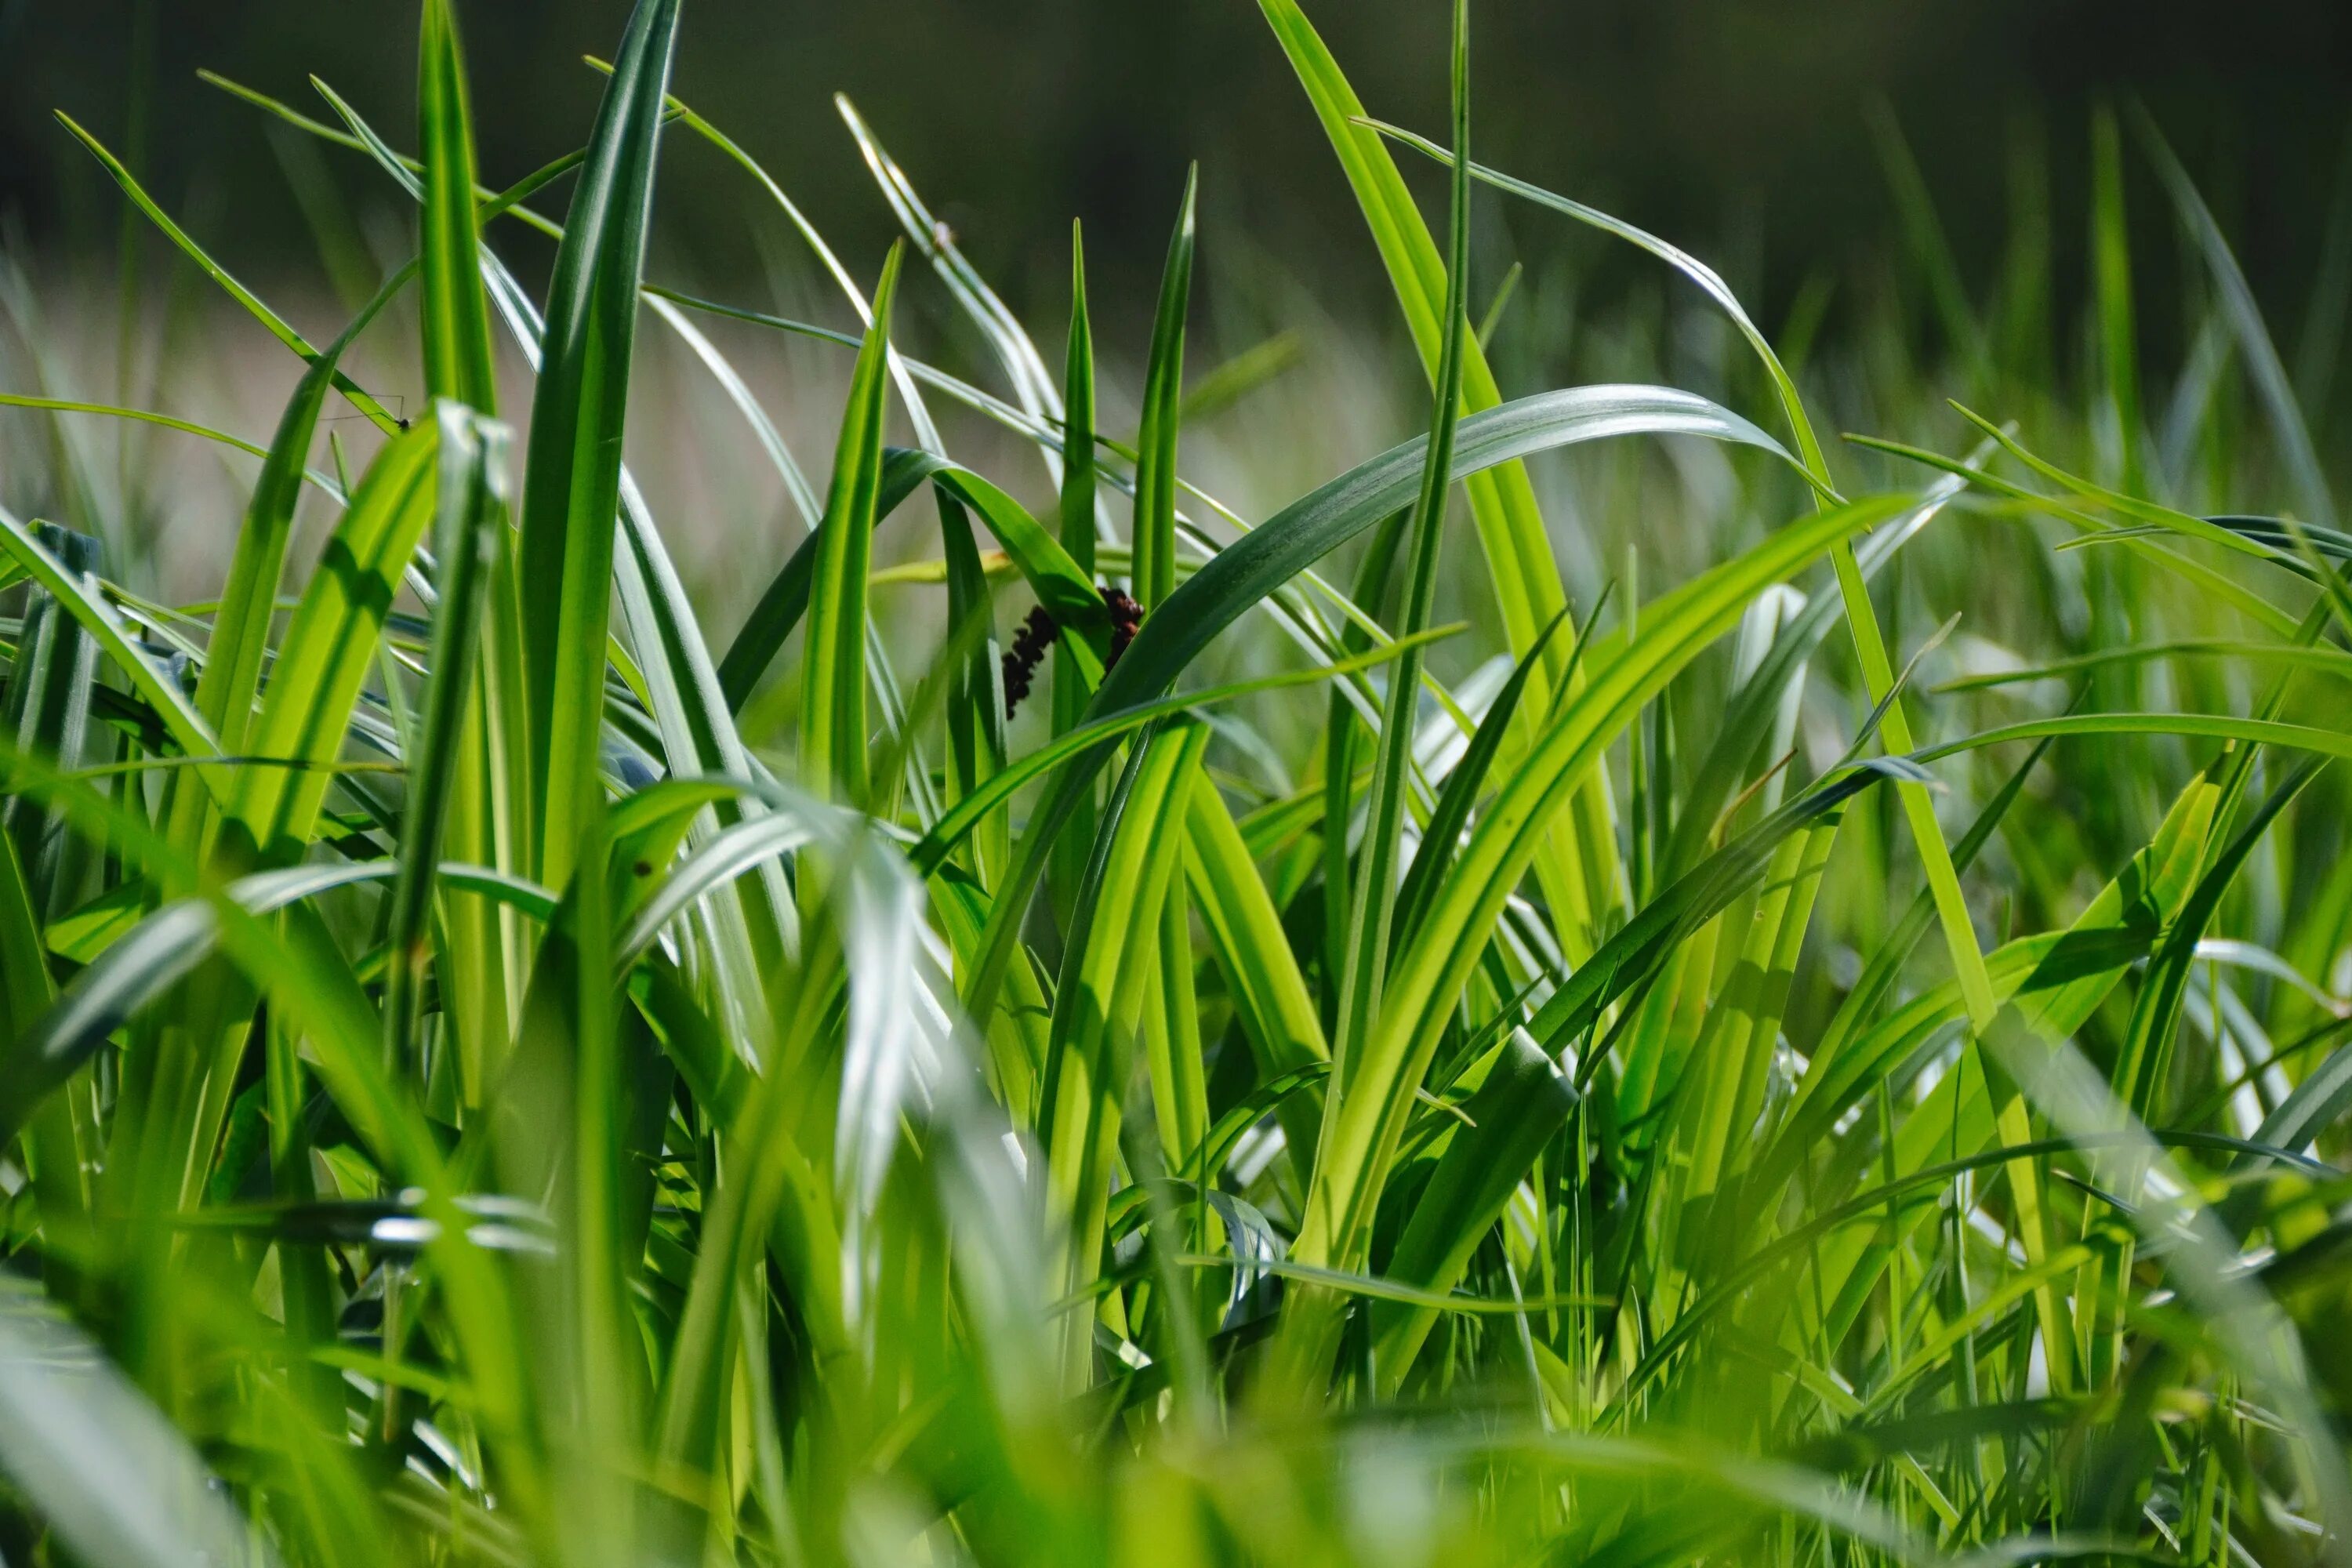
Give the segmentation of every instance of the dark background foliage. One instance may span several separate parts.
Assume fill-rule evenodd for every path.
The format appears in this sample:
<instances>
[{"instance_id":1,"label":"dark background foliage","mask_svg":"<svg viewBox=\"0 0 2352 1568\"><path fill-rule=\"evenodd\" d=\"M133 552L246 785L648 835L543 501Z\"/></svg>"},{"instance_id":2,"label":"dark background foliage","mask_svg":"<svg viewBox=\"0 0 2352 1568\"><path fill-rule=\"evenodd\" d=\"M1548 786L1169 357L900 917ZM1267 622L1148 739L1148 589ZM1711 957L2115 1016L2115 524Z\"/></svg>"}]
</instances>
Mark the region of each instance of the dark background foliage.
<instances>
[{"instance_id":1,"label":"dark background foliage","mask_svg":"<svg viewBox=\"0 0 2352 1568\"><path fill-rule=\"evenodd\" d=\"M2102 92L2144 102L2184 153L2285 327L2310 285L2352 114L2352 6L2329 0L1480 0L1475 11L1478 151L1490 161L1712 250L1774 312L1819 268L1843 267L1886 239L1891 212L1865 110L1874 97L1891 106L1916 153L1965 268L1989 279L2006 233L2013 159L2046 158L2060 257L2079 247L2084 113ZM828 100L846 91L1015 302L1059 299L1068 219L1082 216L1108 299L1132 299L1154 270L1187 158L1202 160L1209 230L1248 233L1335 302L1364 300L1377 280L1348 193L1255 5L1248 0L692 0L677 89L767 162L864 271L889 229ZM130 153L169 205L195 215L226 256L262 275L311 265L309 239L260 118L194 79L203 65L307 105L314 70L392 129L412 114L413 5L383 0L0 0L0 208L45 250L94 255L111 246L118 205L110 184L48 119L60 107ZM464 7L489 178L510 178L582 141L598 88L579 57L612 48L627 0L478 0ZM1444 5L1435 0L1328 0L1309 9L1375 112L1433 130L1442 124ZM718 281L757 265L740 184L707 150L680 142L664 180L667 258ZM332 177L356 198L380 200L373 170L337 158ZM2141 226L2163 237L2159 203L2147 199Z\"/></svg>"}]
</instances>

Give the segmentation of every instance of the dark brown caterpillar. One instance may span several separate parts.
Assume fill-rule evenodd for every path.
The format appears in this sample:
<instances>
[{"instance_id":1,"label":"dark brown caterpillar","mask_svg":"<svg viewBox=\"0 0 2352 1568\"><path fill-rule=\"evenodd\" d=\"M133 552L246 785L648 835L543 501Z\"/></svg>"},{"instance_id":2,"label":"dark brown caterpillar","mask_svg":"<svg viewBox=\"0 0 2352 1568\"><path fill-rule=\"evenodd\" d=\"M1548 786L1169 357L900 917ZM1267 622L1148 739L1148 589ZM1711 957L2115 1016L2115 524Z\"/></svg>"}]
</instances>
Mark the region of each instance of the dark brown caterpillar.
<instances>
[{"instance_id":1,"label":"dark brown caterpillar","mask_svg":"<svg viewBox=\"0 0 2352 1568\"><path fill-rule=\"evenodd\" d=\"M1031 689L1036 670L1057 634L1058 626L1047 609L1041 605L1033 610L1017 633L1011 647L1003 656L1003 681L1006 703L1006 715L1009 720ZM1114 667L1139 630L1145 612L1136 599L1115 586L1101 590L1112 620L1112 635L1106 668Z\"/></svg>"}]
</instances>

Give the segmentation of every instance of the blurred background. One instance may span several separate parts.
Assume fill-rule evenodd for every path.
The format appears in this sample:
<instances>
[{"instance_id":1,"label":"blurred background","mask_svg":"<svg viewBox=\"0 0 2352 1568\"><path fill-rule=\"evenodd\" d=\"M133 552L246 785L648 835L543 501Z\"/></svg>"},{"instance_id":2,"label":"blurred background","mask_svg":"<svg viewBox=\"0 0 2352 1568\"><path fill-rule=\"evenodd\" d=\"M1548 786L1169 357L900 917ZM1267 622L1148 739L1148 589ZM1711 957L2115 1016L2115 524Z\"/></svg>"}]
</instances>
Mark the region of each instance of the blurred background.
<instances>
[{"instance_id":1,"label":"blurred background","mask_svg":"<svg viewBox=\"0 0 2352 1568\"><path fill-rule=\"evenodd\" d=\"M1820 269L1843 267L1878 243L1890 212L1869 105L1888 105L1916 155L1964 268L1983 275L1998 261L2015 158L2047 144L2059 245L2079 244L2082 117L2095 94L2137 97L2152 110L2201 180L2262 286L2288 297L2309 283L2352 109L2352 8L2336 0L2258 0L2221 9L2198 0L1480 0L1474 12L1477 145L1485 159L1743 265L1768 321ZM1202 162L1205 221L1246 232L1345 309L1377 284L1347 191L1252 0L691 0L677 78L678 91L764 160L847 256L877 250L891 231L829 101L848 93L1016 307L1061 297L1068 220L1083 216L1111 300L1149 289L1187 159ZM60 108L121 149L170 206L205 214L225 258L264 275L308 264L305 215L259 117L195 80L201 66L318 110L305 78L317 72L383 125L404 129L413 109L413 6L377 0L0 0L0 208L41 247L110 248L120 204L109 181L49 119ZM579 143L598 89L580 57L612 50L626 0L487 0L465 8L487 177L499 184ZM1431 0L1348 0L1309 9L1374 113L1442 132L1444 6ZM720 281L759 265L743 181L704 149L679 147L662 190L667 241ZM387 201L372 169L337 157L326 175L354 200Z\"/></svg>"},{"instance_id":2,"label":"blurred background","mask_svg":"<svg viewBox=\"0 0 2352 1568\"><path fill-rule=\"evenodd\" d=\"M2085 378L2087 119L2097 102L2144 107L2188 164L2233 242L2324 430L2352 258L2352 8L2339 0L2256 0L2226 12L2197 0L1475 0L1475 145L1481 159L1653 228L1714 262L1852 427L1948 445L1963 437L1939 396L1991 390L1999 415ZM1059 363L1072 218L1085 222L1108 431L1129 416L1157 273L1188 161L1201 163L1202 240L1192 374L1262 347L1286 370L1245 412L1187 425L1186 468L1249 516L1421 426L1426 400L1363 224L1328 145L1253 0L688 0L675 89L759 158L868 283L896 227L833 104L846 93L983 272ZM305 331L327 335L413 246L413 213L367 159L304 136L196 79L205 67L331 120L307 77L331 83L401 146L413 142L415 6L404 0L0 0L0 247L41 319L0 335L5 385L155 406L262 437L299 366L194 277L51 117L62 109L121 153L167 210ZM1724 323L1648 258L1491 192L1478 205L1474 301L1525 264L1495 355L1507 392L1588 380L1668 380L1747 405ZM798 536L775 477L737 424L716 456L706 433L736 416L669 333L647 331L653 370L630 444L721 625L756 586L729 552ZM478 0L462 7L486 181L501 185L582 143L602 84L582 57L613 50L628 0ZM855 323L773 204L706 143L674 132L665 152L653 277L673 286L842 328ZM243 481L209 451L178 452L182 484L131 479L107 430L64 435L0 416L0 443L87 441L93 488L126 475L106 527L145 538L161 587L205 584L219 528L232 527ZM1307 8L1373 113L1443 134L1446 8L1439 0L1325 0ZM2144 155L2127 156L2144 364L2157 379L2194 359L2203 277ZM821 485L846 358L833 348L706 320ZM940 289L927 284L900 307L910 345L993 387L997 367ZM26 511L69 510L42 466L0 466L0 500ZM396 396L415 374L398 331L361 346L371 384ZM2002 387L1937 374L1969 331L1990 342ZM493 237L528 283L542 279L552 247L507 225ZM959 453L1043 471L1002 434L966 420ZM1899 410L1870 389L1916 381L1939 395ZM1404 165L1433 207L1443 187L1411 153Z\"/></svg>"}]
</instances>

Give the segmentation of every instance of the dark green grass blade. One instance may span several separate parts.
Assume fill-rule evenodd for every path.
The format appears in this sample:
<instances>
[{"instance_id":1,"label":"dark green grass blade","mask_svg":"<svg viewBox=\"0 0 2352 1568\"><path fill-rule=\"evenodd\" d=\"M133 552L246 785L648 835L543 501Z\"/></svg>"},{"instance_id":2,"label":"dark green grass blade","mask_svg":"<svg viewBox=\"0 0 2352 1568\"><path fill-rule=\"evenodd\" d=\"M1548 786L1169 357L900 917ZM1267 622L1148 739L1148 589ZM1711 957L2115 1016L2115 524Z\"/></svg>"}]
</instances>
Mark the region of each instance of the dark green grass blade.
<instances>
[{"instance_id":1,"label":"dark green grass blade","mask_svg":"<svg viewBox=\"0 0 2352 1568\"><path fill-rule=\"evenodd\" d=\"M1189 174L1162 275L1147 363L1143 407L1138 447L1132 542L1135 595L1148 613L1174 591L1177 468L1186 320L1191 294L1195 237L1196 166Z\"/></svg>"},{"instance_id":2,"label":"dark green grass blade","mask_svg":"<svg viewBox=\"0 0 2352 1568\"><path fill-rule=\"evenodd\" d=\"M410 759L401 840L402 871L394 889L389 929L385 1004L386 1053L396 1069L414 1061L433 881L467 733L467 710L488 588L509 514L506 479L507 432L500 426L486 424L463 405L445 400L435 405L440 437L436 509L436 553L440 566L430 666L418 751Z\"/></svg>"},{"instance_id":3,"label":"dark green grass blade","mask_svg":"<svg viewBox=\"0 0 2352 1568\"><path fill-rule=\"evenodd\" d=\"M1350 1062L1379 1008L1391 952L1404 817L1420 700L1421 658L1409 652L1391 676L1382 712L1357 863L1352 871L1334 1046L1334 1089L1346 1093ZM1398 626L1407 637L1424 629L1433 610L1468 343L1469 245L1469 132L1467 3L1457 0L1454 8L1451 77L1454 152L1450 185L1447 269L1442 338L1422 480L1406 530L1406 558ZM1549 626L1523 659L1522 676L1538 670Z\"/></svg>"},{"instance_id":4,"label":"dark green grass blade","mask_svg":"<svg viewBox=\"0 0 2352 1568\"><path fill-rule=\"evenodd\" d=\"M497 413L497 384L488 309L478 257L480 240L475 193L475 153L466 71L451 0L425 0L419 53L419 143L425 173L423 258L423 329L426 390L430 396L455 398L486 416Z\"/></svg>"},{"instance_id":5,"label":"dark green grass blade","mask_svg":"<svg viewBox=\"0 0 2352 1568\"><path fill-rule=\"evenodd\" d=\"M881 483L890 309L903 251L894 245L875 293L875 316L855 373L840 431L825 516L814 538L815 553L810 583L806 647L803 660L799 761L803 784L823 797L863 804L867 794L866 660L867 582Z\"/></svg>"},{"instance_id":6,"label":"dark green grass blade","mask_svg":"<svg viewBox=\"0 0 2352 1568\"><path fill-rule=\"evenodd\" d=\"M1384 1270L1386 1279L1440 1294L1450 1292L1540 1152L1564 1124L1578 1098L1550 1058L1516 1033L1505 1040L1483 1083L1461 1109L1470 1124L1455 1131L1425 1186ZM1383 1387L1392 1390L1404 1379L1438 1315L1428 1307L1405 1308L1384 1303L1372 1308L1373 1363Z\"/></svg>"},{"instance_id":7,"label":"dark green grass blade","mask_svg":"<svg viewBox=\"0 0 2352 1568\"><path fill-rule=\"evenodd\" d=\"M678 0L641 0L629 23L573 198L549 296L541 373L532 405L519 550L519 584L533 795L539 802L536 858L544 880L564 881L583 827L600 797L600 738L622 450L638 301L650 223L664 98L678 22Z\"/></svg>"}]
</instances>

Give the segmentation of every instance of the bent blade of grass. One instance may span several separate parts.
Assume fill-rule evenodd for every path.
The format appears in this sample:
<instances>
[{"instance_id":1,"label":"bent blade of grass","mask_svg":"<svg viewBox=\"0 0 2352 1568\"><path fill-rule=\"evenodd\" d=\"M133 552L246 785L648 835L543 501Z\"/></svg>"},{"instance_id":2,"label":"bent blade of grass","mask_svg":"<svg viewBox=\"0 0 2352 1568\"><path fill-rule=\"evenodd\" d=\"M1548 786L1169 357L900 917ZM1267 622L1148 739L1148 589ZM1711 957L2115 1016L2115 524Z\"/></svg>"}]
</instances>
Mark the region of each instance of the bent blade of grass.
<instances>
[{"instance_id":1,"label":"bent blade of grass","mask_svg":"<svg viewBox=\"0 0 2352 1568\"><path fill-rule=\"evenodd\" d=\"M1203 725L1177 721L1137 745L1099 831L1056 989L1045 1086L1048 1219L1062 1237L1060 1261L1051 1273L1066 1294L1085 1291L1101 1269L1106 1216L1119 1145L1120 1113L1148 981L1155 973L1160 910L1184 847L1179 825L1209 732ZM1093 1313L1078 1311L1063 1321L1061 1364L1066 1393L1077 1394L1091 1381Z\"/></svg>"},{"instance_id":2,"label":"bent blade of grass","mask_svg":"<svg viewBox=\"0 0 2352 1568\"><path fill-rule=\"evenodd\" d=\"M984 335L1013 384L1016 404L1030 416L1049 425L1065 418L1064 404L1030 335L957 246L951 231L928 209L901 167L888 154L845 94L835 94L835 103L884 195L912 242L930 262L956 301ZM1052 482L1061 485L1068 457L1049 446L1040 447Z\"/></svg>"},{"instance_id":3,"label":"bent blade of grass","mask_svg":"<svg viewBox=\"0 0 2352 1568\"><path fill-rule=\"evenodd\" d=\"M1106 716L1158 696L1217 634L1339 545L1402 509L1419 489L1425 442L1410 442L1367 461L1290 504L1202 566L1149 619L1097 693L1088 711ZM1456 437L1453 475L1457 480L1537 452L1612 437L1642 434L1687 434L1758 447L1794 464L1777 442L1746 420L1693 395L1656 387L1594 386L1538 395L1464 418ZM1045 848L1108 759L1106 749L1076 757L1056 782L1016 851L1014 868L992 912L988 942L964 993L968 1009L983 1016L992 1004L1028 899L1043 872Z\"/></svg>"},{"instance_id":4,"label":"bent blade of grass","mask_svg":"<svg viewBox=\"0 0 2352 1568\"><path fill-rule=\"evenodd\" d=\"M807 245L865 325L870 328L877 312L845 266L811 221L763 166L743 148L681 100L672 96L667 102L671 115L742 169L773 200ZM907 361L893 348L888 354L888 366L919 445L929 452L944 453L944 447ZM612 68L593 58L588 62L593 68L608 73Z\"/></svg>"},{"instance_id":5,"label":"bent blade of grass","mask_svg":"<svg viewBox=\"0 0 2352 1568\"><path fill-rule=\"evenodd\" d=\"M278 650L250 743L257 753L309 763L329 763L340 756L353 711L398 587L435 511L434 478L442 433L437 423L425 420L388 447L373 464L334 534ZM237 778L228 817L247 836L242 851L274 857L293 855L309 839L334 774L314 767L250 769Z\"/></svg>"},{"instance_id":6,"label":"bent blade of grass","mask_svg":"<svg viewBox=\"0 0 2352 1568\"><path fill-rule=\"evenodd\" d=\"M316 360L319 351L217 262L157 205L121 162L69 116L59 111L57 119L102 165L127 195L136 207L209 278L233 298L289 348L308 362ZM401 429L400 421L377 400L340 372L334 372L334 385L354 407L387 434Z\"/></svg>"},{"instance_id":7,"label":"bent blade of grass","mask_svg":"<svg viewBox=\"0 0 2352 1568\"><path fill-rule=\"evenodd\" d=\"M1353 1267L1368 1244L1371 1219L1445 1018L1484 946L1467 934L1490 929L1582 772L1651 698L1704 648L1736 625L1748 599L1829 550L1833 542L1900 515L1908 498L1875 498L1789 524L1761 544L1660 600L1644 615L1641 635L1621 656L1596 665L1596 674L1546 729L1538 747L1510 771L1399 965L1346 1099L1330 1120L1295 1254L1319 1266ZM1286 1305L1285 1364L1310 1379L1327 1372L1337 1324L1328 1302L1303 1293Z\"/></svg>"},{"instance_id":8,"label":"bent blade of grass","mask_svg":"<svg viewBox=\"0 0 2352 1568\"><path fill-rule=\"evenodd\" d=\"M2152 118L2143 109L2135 115L2136 128L2182 220L2196 241L2221 298L2224 312L2235 335L2309 521L2332 530L2337 522L2331 490L2308 426L2250 286L2216 220Z\"/></svg>"},{"instance_id":9,"label":"bent blade of grass","mask_svg":"<svg viewBox=\"0 0 2352 1568\"><path fill-rule=\"evenodd\" d=\"M1433 388L1439 377L1444 331L1444 260L1379 134L1360 125L1364 110L1336 60L1295 0L1260 0L1261 9L1303 86L1365 217ZM1565 591L1531 482L1522 464L1507 461L1468 480L1468 493L1512 653L1523 658L1545 626L1567 608ZM1561 927L1573 946L1584 946L1582 929L1619 901L1622 885L1607 778L1596 774L1579 799L1572 836L1547 850L1543 861L1551 894L1562 903ZM1501 404L1503 396L1482 352L1472 342L1464 351L1462 407L1467 416ZM1519 746L1532 744L1534 721L1549 709L1565 666L1545 670L1536 682Z\"/></svg>"},{"instance_id":10,"label":"bent blade of grass","mask_svg":"<svg viewBox=\"0 0 2352 1568\"><path fill-rule=\"evenodd\" d=\"M1480 177L1497 186L1618 237L1666 261L1693 280L1724 310L1758 354L1771 379L1796 438L1805 473L1817 490L1817 504L1825 507L1836 500L1825 459L1794 384L1767 340L1718 275L1678 248L1598 211L1506 175L1482 170ZM1930 800L1923 791L1906 785L1900 791L1903 808L1927 873L1952 958L1971 999L1971 1012L1979 1028L1991 1021L1990 993L1981 975L1983 955ZM1832 552L1842 598L1871 701L1883 702L1893 689L1894 672L1851 542L1841 542ZM1889 708L1883 723L1888 748L1898 752L1911 750L1915 741L1900 700ZM1444 161L1446 153L1411 133L1383 126L1379 129Z\"/></svg>"}]
</instances>

